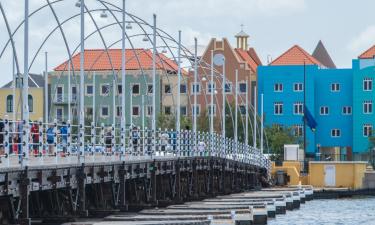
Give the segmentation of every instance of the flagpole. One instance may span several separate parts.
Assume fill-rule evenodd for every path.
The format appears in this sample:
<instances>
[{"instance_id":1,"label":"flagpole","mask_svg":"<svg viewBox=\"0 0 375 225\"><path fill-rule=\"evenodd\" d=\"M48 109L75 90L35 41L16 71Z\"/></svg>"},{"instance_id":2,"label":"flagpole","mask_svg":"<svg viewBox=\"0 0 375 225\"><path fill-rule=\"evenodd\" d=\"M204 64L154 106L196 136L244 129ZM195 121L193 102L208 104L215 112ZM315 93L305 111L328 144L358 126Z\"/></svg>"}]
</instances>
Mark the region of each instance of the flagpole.
<instances>
[{"instance_id":1,"label":"flagpole","mask_svg":"<svg viewBox=\"0 0 375 225\"><path fill-rule=\"evenodd\" d=\"M303 118L303 129L304 135L303 133L304 138L304 142L303 140L304 146L304 151L306 156L306 145L307 147L306 142L306 119L305 115L306 107L306 68L305 59L304 61L303 75L304 77L303 87L304 93L304 98L303 102L304 106L303 113L304 111Z\"/></svg>"}]
</instances>

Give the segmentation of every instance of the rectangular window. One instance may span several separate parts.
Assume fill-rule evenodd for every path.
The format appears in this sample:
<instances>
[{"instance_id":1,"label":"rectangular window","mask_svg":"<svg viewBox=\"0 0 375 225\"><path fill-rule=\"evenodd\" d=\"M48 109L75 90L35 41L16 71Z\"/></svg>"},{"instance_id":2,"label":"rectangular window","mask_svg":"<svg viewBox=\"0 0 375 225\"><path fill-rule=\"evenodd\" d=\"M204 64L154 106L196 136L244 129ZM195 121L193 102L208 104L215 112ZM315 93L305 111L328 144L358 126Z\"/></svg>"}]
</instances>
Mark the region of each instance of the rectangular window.
<instances>
[{"instance_id":1,"label":"rectangular window","mask_svg":"<svg viewBox=\"0 0 375 225\"><path fill-rule=\"evenodd\" d=\"M117 87L117 91L118 95L121 95L122 93L122 84L118 84Z\"/></svg>"},{"instance_id":2,"label":"rectangular window","mask_svg":"<svg viewBox=\"0 0 375 225\"><path fill-rule=\"evenodd\" d=\"M303 126L301 125L295 125L294 128L294 134L296 137L300 137L303 136Z\"/></svg>"},{"instance_id":3,"label":"rectangular window","mask_svg":"<svg viewBox=\"0 0 375 225\"><path fill-rule=\"evenodd\" d=\"M209 82L208 84L207 82L207 93L211 93L212 90L213 92L216 88L216 87L215 83L213 83Z\"/></svg>"},{"instance_id":4,"label":"rectangular window","mask_svg":"<svg viewBox=\"0 0 375 225\"><path fill-rule=\"evenodd\" d=\"M332 83L331 86L331 91L334 92L339 92L340 90L340 84L338 83Z\"/></svg>"},{"instance_id":5,"label":"rectangular window","mask_svg":"<svg viewBox=\"0 0 375 225\"><path fill-rule=\"evenodd\" d=\"M132 94L134 95L138 95L140 92L140 85L138 84L132 84Z\"/></svg>"},{"instance_id":6,"label":"rectangular window","mask_svg":"<svg viewBox=\"0 0 375 225\"><path fill-rule=\"evenodd\" d=\"M110 85L108 84L101 84L101 89L100 87L101 91L101 95L105 96L109 95L110 89Z\"/></svg>"},{"instance_id":7,"label":"rectangular window","mask_svg":"<svg viewBox=\"0 0 375 225\"><path fill-rule=\"evenodd\" d=\"M246 89L247 87L246 83L240 83L239 86L239 92L242 93L246 93Z\"/></svg>"},{"instance_id":8,"label":"rectangular window","mask_svg":"<svg viewBox=\"0 0 375 225\"><path fill-rule=\"evenodd\" d=\"M140 114L140 107L138 106L133 106L132 109L132 115L135 116L139 116Z\"/></svg>"},{"instance_id":9,"label":"rectangular window","mask_svg":"<svg viewBox=\"0 0 375 225\"><path fill-rule=\"evenodd\" d=\"M225 92L227 93L231 93L232 91L232 83L226 82L225 85Z\"/></svg>"},{"instance_id":10,"label":"rectangular window","mask_svg":"<svg viewBox=\"0 0 375 225\"><path fill-rule=\"evenodd\" d=\"M239 106L239 110L241 114L242 115L246 115L246 106L245 105L241 105Z\"/></svg>"},{"instance_id":11,"label":"rectangular window","mask_svg":"<svg viewBox=\"0 0 375 225\"><path fill-rule=\"evenodd\" d=\"M299 102L295 103L294 104L294 111L293 109L294 115L302 115L303 113L303 103Z\"/></svg>"},{"instance_id":12,"label":"rectangular window","mask_svg":"<svg viewBox=\"0 0 375 225\"><path fill-rule=\"evenodd\" d=\"M148 84L147 87L147 92L148 94L152 94L153 92L153 85L152 84Z\"/></svg>"},{"instance_id":13,"label":"rectangular window","mask_svg":"<svg viewBox=\"0 0 375 225\"><path fill-rule=\"evenodd\" d=\"M122 113L122 107L121 106L117 106L116 109L116 115L117 117L121 117Z\"/></svg>"},{"instance_id":14,"label":"rectangular window","mask_svg":"<svg viewBox=\"0 0 375 225\"><path fill-rule=\"evenodd\" d=\"M195 112L196 114L195 115L199 116L200 112L200 105L196 105L196 106L192 108L192 114L193 116Z\"/></svg>"},{"instance_id":15,"label":"rectangular window","mask_svg":"<svg viewBox=\"0 0 375 225\"><path fill-rule=\"evenodd\" d=\"M87 84L86 87L86 95L93 95L93 85L89 84Z\"/></svg>"},{"instance_id":16,"label":"rectangular window","mask_svg":"<svg viewBox=\"0 0 375 225\"><path fill-rule=\"evenodd\" d=\"M372 114L372 101L364 101L363 106L363 113L366 114Z\"/></svg>"},{"instance_id":17,"label":"rectangular window","mask_svg":"<svg viewBox=\"0 0 375 225\"><path fill-rule=\"evenodd\" d=\"M58 121L62 121L63 119L63 108L56 108L56 118Z\"/></svg>"},{"instance_id":18,"label":"rectangular window","mask_svg":"<svg viewBox=\"0 0 375 225\"><path fill-rule=\"evenodd\" d=\"M372 79L370 78L365 78L363 81L363 91L372 91Z\"/></svg>"},{"instance_id":19,"label":"rectangular window","mask_svg":"<svg viewBox=\"0 0 375 225\"><path fill-rule=\"evenodd\" d=\"M332 129L331 132L331 137L340 137L341 135L341 130L339 129Z\"/></svg>"},{"instance_id":20,"label":"rectangular window","mask_svg":"<svg viewBox=\"0 0 375 225\"><path fill-rule=\"evenodd\" d=\"M200 84L198 83L193 83L191 86L191 93L194 93L192 94L197 93L199 94L200 92Z\"/></svg>"},{"instance_id":21,"label":"rectangular window","mask_svg":"<svg viewBox=\"0 0 375 225\"><path fill-rule=\"evenodd\" d=\"M342 114L345 115L351 115L352 113L352 107L350 106L344 106L342 109Z\"/></svg>"},{"instance_id":22,"label":"rectangular window","mask_svg":"<svg viewBox=\"0 0 375 225\"><path fill-rule=\"evenodd\" d=\"M371 137L372 135L372 130L373 126L369 124L365 124L364 126L363 124L363 136L366 137Z\"/></svg>"},{"instance_id":23,"label":"rectangular window","mask_svg":"<svg viewBox=\"0 0 375 225\"><path fill-rule=\"evenodd\" d=\"M181 106L180 109L180 113L182 116L186 116L187 114L187 107L185 106Z\"/></svg>"},{"instance_id":24,"label":"rectangular window","mask_svg":"<svg viewBox=\"0 0 375 225\"><path fill-rule=\"evenodd\" d=\"M101 109L101 117L108 117L109 115L109 107L107 106L102 106Z\"/></svg>"},{"instance_id":25,"label":"rectangular window","mask_svg":"<svg viewBox=\"0 0 375 225\"><path fill-rule=\"evenodd\" d=\"M276 83L274 86L274 91L277 92L282 92L283 90L283 84L279 83Z\"/></svg>"},{"instance_id":26,"label":"rectangular window","mask_svg":"<svg viewBox=\"0 0 375 225\"><path fill-rule=\"evenodd\" d=\"M92 116L93 114L93 108L91 107L86 107L85 110L86 115L88 116Z\"/></svg>"},{"instance_id":27,"label":"rectangular window","mask_svg":"<svg viewBox=\"0 0 375 225\"><path fill-rule=\"evenodd\" d=\"M279 102L275 103L274 104L274 114L277 115L282 115L283 113L283 103Z\"/></svg>"},{"instance_id":28,"label":"rectangular window","mask_svg":"<svg viewBox=\"0 0 375 225\"><path fill-rule=\"evenodd\" d=\"M187 89L186 84L181 84L180 87L180 93L182 94L186 94L187 93Z\"/></svg>"},{"instance_id":29,"label":"rectangular window","mask_svg":"<svg viewBox=\"0 0 375 225\"><path fill-rule=\"evenodd\" d=\"M294 92L299 92L303 91L303 83L294 83L293 87L295 88L293 88Z\"/></svg>"},{"instance_id":30,"label":"rectangular window","mask_svg":"<svg viewBox=\"0 0 375 225\"><path fill-rule=\"evenodd\" d=\"M171 85L167 84L168 85L164 85L164 93L167 94L171 94L172 92L172 90Z\"/></svg>"},{"instance_id":31,"label":"rectangular window","mask_svg":"<svg viewBox=\"0 0 375 225\"><path fill-rule=\"evenodd\" d=\"M171 106L165 106L164 109L164 114L169 115L171 114Z\"/></svg>"},{"instance_id":32,"label":"rectangular window","mask_svg":"<svg viewBox=\"0 0 375 225\"><path fill-rule=\"evenodd\" d=\"M153 109L152 111L153 107L149 105L147 107L147 116L152 116L153 112Z\"/></svg>"},{"instance_id":33,"label":"rectangular window","mask_svg":"<svg viewBox=\"0 0 375 225\"><path fill-rule=\"evenodd\" d=\"M208 105L208 115L211 116L211 111L214 117L216 114L216 105Z\"/></svg>"},{"instance_id":34,"label":"rectangular window","mask_svg":"<svg viewBox=\"0 0 375 225\"><path fill-rule=\"evenodd\" d=\"M328 115L329 113L329 107L327 106L323 106L321 107L320 108L320 115Z\"/></svg>"}]
</instances>

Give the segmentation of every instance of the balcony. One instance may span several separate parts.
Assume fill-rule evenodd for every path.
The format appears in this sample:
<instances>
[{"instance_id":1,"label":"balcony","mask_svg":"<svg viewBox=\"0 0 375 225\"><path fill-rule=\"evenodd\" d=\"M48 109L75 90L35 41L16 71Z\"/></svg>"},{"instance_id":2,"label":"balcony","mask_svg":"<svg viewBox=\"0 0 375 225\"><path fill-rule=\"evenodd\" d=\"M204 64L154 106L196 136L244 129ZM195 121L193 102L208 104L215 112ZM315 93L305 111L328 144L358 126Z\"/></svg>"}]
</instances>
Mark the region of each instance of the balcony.
<instances>
[{"instance_id":1,"label":"balcony","mask_svg":"<svg viewBox=\"0 0 375 225\"><path fill-rule=\"evenodd\" d=\"M68 94L57 94L55 95L54 95L53 99L53 103L56 104L68 104L69 102L69 98ZM76 104L78 101L78 96L75 94L71 94L70 97L70 104Z\"/></svg>"}]
</instances>

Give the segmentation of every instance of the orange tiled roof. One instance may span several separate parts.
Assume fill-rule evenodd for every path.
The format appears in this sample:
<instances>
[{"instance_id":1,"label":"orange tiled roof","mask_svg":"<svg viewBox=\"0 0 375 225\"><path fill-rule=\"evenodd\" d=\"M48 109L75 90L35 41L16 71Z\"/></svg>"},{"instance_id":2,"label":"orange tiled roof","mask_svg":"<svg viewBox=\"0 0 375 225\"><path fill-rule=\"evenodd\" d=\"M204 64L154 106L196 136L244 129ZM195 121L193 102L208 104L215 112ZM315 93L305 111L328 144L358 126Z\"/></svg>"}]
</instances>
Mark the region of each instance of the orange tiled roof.
<instances>
[{"instance_id":1,"label":"orange tiled roof","mask_svg":"<svg viewBox=\"0 0 375 225\"><path fill-rule=\"evenodd\" d=\"M240 58L247 63L250 68L255 72L257 70L258 64L250 55L248 52L243 50L244 49L236 48L235 51Z\"/></svg>"},{"instance_id":2,"label":"orange tiled roof","mask_svg":"<svg viewBox=\"0 0 375 225\"><path fill-rule=\"evenodd\" d=\"M294 45L293 47L289 49L284 53L273 61L272 61L270 65L304 65L302 64L311 65L323 65L320 62L304 50L304 49L297 45Z\"/></svg>"},{"instance_id":3,"label":"orange tiled roof","mask_svg":"<svg viewBox=\"0 0 375 225\"><path fill-rule=\"evenodd\" d=\"M375 45L373 45L373 46L364 52L359 56L357 57L360 59L367 59L374 58L375 54Z\"/></svg>"},{"instance_id":4,"label":"orange tiled roof","mask_svg":"<svg viewBox=\"0 0 375 225\"><path fill-rule=\"evenodd\" d=\"M103 49L88 49L84 51L85 60L84 65L84 69L87 71L91 71L112 70L112 65L114 70L120 70L122 66L121 65L121 49L109 49L108 53ZM152 54L151 50L143 49L126 49L125 53L126 55L126 70L139 70L141 69L148 70L152 69ZM160 70L166 70L177 71L177 64L172 60L171 60L163 54L158 54L156 62L156 68ZM72 64L71 69L80 70L80 53L78 53L72 57ZM68 60L53 69L56 71L62 71L67 70L68 64ZM109 57L111 60L110 62Z\"/></svg>"}]
</instances>

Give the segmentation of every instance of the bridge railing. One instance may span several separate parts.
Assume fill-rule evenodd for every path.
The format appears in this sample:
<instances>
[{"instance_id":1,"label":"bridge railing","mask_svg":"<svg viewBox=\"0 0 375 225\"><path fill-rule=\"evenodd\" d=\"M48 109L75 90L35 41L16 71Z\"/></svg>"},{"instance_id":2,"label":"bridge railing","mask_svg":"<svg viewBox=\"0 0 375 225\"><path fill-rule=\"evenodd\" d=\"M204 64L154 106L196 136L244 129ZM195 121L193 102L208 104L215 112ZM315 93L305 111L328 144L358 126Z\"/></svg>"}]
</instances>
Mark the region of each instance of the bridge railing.
<instances>
[{"instance_id":1,"label":"bridge railing","mask_svg":"<svg viewBox=\"0 0 375 225\"><path fill-rule=\"evenodd\" d=\"M29 122L21 121L12 121L5 118L3 128L0 132L0 167L12 167L34 165L92 162L101 162L125 160L140 160L153 158L174 157L187 157L198 156L205 157L214 156L242 162L268 169L270 168L270 161L257 149L228 137L223 138L220 134L187 130L176 131L172 130L152 130L147 128L129 127L124 131L114 126L94 125L80 127L69 122L65 123L57 122L45 124L40 121ZM25 140L28 133L28 145Z\"/></svg>"}]
</instances>

